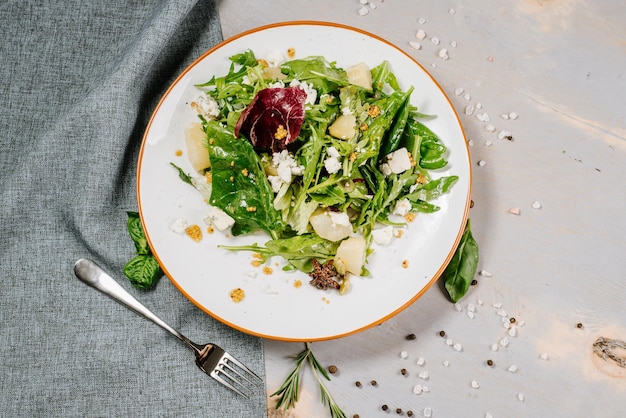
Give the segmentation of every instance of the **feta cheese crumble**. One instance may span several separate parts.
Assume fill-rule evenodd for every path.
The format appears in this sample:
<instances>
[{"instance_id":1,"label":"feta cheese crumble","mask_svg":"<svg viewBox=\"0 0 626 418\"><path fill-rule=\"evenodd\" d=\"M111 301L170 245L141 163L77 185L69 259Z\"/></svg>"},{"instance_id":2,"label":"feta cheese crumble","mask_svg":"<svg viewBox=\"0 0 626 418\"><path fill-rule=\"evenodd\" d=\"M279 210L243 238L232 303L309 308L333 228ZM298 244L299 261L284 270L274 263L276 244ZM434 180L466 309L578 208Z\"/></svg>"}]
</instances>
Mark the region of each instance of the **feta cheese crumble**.
<instances>
[{"instance_id":1,"label":"feta cheese crumble","mask_svg":"<svg viewBox=\"0 0 626 418\"><path fill-rule=\"evenodd\" d=\"M277 174L275 175L268 175L268 179L275 194L278 192L283 184L289 184L292 182L293 176L300 176L304 173L304 168L302 165L298 165L292 154L285 150L280 151L282 152L274 153L272 157L272 167L276 168Z\"/></svg>"},{"instance_id":2,"label":"feta cheese crumble","mask_svg":"<svg viewBox=\"0 0 626 418\"><path fill-rule=\"evenodd\" d=\"M203 221L209 226L214 227L220 231L223 231L232 226L235 222L229 215L220 209L213 206L209 206L207 214Z\"/></svg>"},{"instance_id":3,"label":"feta cheese crumble","mask_svg":"<svg viewBox=\"0 0 626 418\"><path fill-rule=\"evenodd\" d=\"M218 103L211 97L205 95L201 95L196 98L191 104L191 106L197 113L201 115L207 120L215 120L219 116L220 110Z\"/></svg>"}]
</instances>

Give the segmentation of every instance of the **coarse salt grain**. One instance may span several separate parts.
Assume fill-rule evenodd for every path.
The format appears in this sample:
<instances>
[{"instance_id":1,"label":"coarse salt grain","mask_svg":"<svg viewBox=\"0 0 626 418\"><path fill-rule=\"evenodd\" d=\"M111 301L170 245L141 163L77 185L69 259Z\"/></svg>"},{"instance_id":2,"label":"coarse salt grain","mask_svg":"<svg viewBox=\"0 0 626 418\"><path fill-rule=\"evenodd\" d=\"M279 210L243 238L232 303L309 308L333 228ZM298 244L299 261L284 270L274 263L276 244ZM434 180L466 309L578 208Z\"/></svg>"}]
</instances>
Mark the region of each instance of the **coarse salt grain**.
<instances>
[{"instance_id":1,"label":"coarse salt grain","mask_svg":"<svg viewBox=\"0 0 626 418\"><path fill-rule=\"evenodd\" d=\"M368 14L369 13L369 9L367 7L363 6L358 11L358 12L360 16L364 16Z\"/></svg>"},{"instance_id":2,"label":"coarse salt grain","mask_svg":"<svg viewBox=\"0 0 626 418\"><path fill-rule=\"evenodd\" d=\"M523 402L525 399L525 397L523 393L518 393L517 398L519 401Z\"/></svg>"},{"instance_id":3,"label":"coarse salt grain","mask_svg":"<svg viewBox=\"0 0 626 418\"><path fill-rule=\"evenodd\" d=\"M471 99L471 95L467 93L463 96L465 100L470 101Z\"/></svg>"},{"instance_id":4,"label":"coarse salt grain","mask_svg":"<svg viewBox=\"0 0 626 418\"><path fill-rule=\"evenodd\" d=\"M417 42L413 41L410 41L409 44L411 47L412 48L416 50L420 50L421 48L421 44Z\"/></svg>"},{"instance_id":5,"label":"coarse salt grain","mask_svg":"<svg viewBox=\"0 0 626 418\"><path fill-rule=\"evenodd\" d=\"M545 360L545 361L549 360L549 357L547 353L541 353L540 355L540 359Z\"/></svg>"},{"instance_id":6,"label":"coarse salt grain","mask_svg":"<svg viewBox=\"0 0 626 418\"><path fill-rule=\"evenodd\" d=\"M447 49L443 48L439 50L438 55L442 60L448 60L449 58L448 52Z\"/></svg>"},{"instance_id":7,"label":"coarse salt grain","mask_svg":"<svg viewBox=\"0 0 626 418\"><path fill-rule=\"evenodd\" d=\"M507 316L507 312L505 310L501 309L500 308L497 312L496 310L496 314L501 317L505 317Z\"/></svg>"},{"instance_id":8,"label":"coarse salt grain","mask_svg":"<svg viewBox=\"0 0 626 418\"><path fill-rule=\"evenodd\" d=\"M477 113L476 116L477 119L482 122L488 122L490 121L490 117L488 113L484 112L486 113Z\"/></svg>"},{"instance_id":9,"label":"coarse salt grain","mask_svg":"<svg viewBox=\"0 0 626 418\"><path fill-rule=\"evenodd\" d=\"M498 344L494 344L496 343L492 344L491 349L491 350L495 352L496 351L498 351Z\"/></svg>"},{"instance_id":10,"label":"coarse salt grain","mask_svg":"<svg viewBox=\"0 0 626 418\"><path fill-rule=\"evenodd\" d=\"M452 8L450 8L448 12L449 12L450 15L454 15L455 14L455 10Z\"/></svg>"},{"instance_id":11,"label":"coarse salt grain","mask_svg":"<svg viewBox=\"0 0 626 418\"><path fill-rule=\"evenodd\" d=\"M404 359L408 358L408 352L406 351L401 351L400 353L400 357Z\"/></svg>"},{"instance_id":12,"label":"coarse salt grain","mask_svg":"<svg viewBox=\"0 0 626 418\"><path fill-rule=\"evenodd\" d=\"M469 141L468 139L468 146L472 147L474 145L474 141L470 139Z\"/></svg>"},{"instance_id":13,"label":"coarse salt grain","mask_svg":"<svg viewBox=\"0 0 626 418\"><path fill-rule=\"evenodd\" d=\"M367 4L369 0L359 0L359 3L363 5L366 5Z\"/></svg>"},{"instance_id":14,"label":"coarse salt grain","mask_svg":"<svg viewBox=\"0 0 626 418\"><path fill-rule=\"evenodd\" d=\"M482 109L483 107L482 103L478 102L476 106L478 110L479 109Z\"/></svg>"},{"instance_id":15,"label":"coarse salt grain","mask_svg":"<svg viewBox=\"0 0 626 418\"><path fill-rule=\"evenodd\" d=\"M460 96L459 95L463 94L464 90L464 88L460 87L456 87L458 88L455 88L454 92L456 96Z\"/></svg>"},{"instance_id":16,"label":"coarse salt grain","mask_svg":"<svg viewBox=\"0 0 626 418\"><path fill-rule=\"evenodd\" d=\"M464 112L467 115L472 115L475 109L474 105L470 104L466 106Z\"/></svg>"},{"instance_id":17,"label":"coarse salt grain","mask_svg":"<svg viewBox=\"0 0 626 418\"><path fill-rule=\"evenodd\" d=\"M508 346L510 342L510 339L508 337L504 337L499 341L499 345L503 347L504 348Z\"/></svg>"},{"instance_id":18,"label":"coarse salt grain","mask_svg":"<svg viewBox=\"0 0 626 418\"><path fill-rule=\"evenodd\" d=\"M489 140L486 140L484 143L485 146L489 147L493 145L493 142Z\"/></svg>"},{"instance_id":19,"label":"coarse salt grain","mask_svg":"<svg viewBox=\"0 0 626 418\"><path fill-rule=\"evenodd\" d=\"M509 336L514 337L517 335L517 331L515 326L510 326L508 333Z\"/></svg>"},{"instance_id":20,"label":"coarse salt grain","mask_svg":"<svg viewBox=\"0 0 626 418\"><path fill-rule=\"evenodd\" d=\"M492 414L491 414L488 412L485 413L485 418L493 418Z\"/></svg>"},{"instance_id":21,"label":"coarse salt grain","mask_svg":"<svg viewBox=\"0 0 626 418\"><path fill-rule=\"evenodd\" d=\"M501 117L502 119L507 120L509 119L509 115L507 114L502 114Z\"/></svg>"},{"instance_id":22,"label":"coarse salt grain","mask_svg":"<svg viewBox=\"0 0 626 418\"><path fill-rule=\"evenodd\" d=\"M477 166L483 166L487 163L483 160L479 160L477 164L479 165Z\"/></svg>"},{"instance_id":23,"label":"coarse salt grain","mask_svg":"<svg viewBox=\"0 0 626 418\"><path fill-rule=\"evenodd\" d=\"M454 305L454 309L458 312L461 312L462 310L462 308L460 304L459 303L455 303Z\"/></svg>"},{"instance_id":24,"label":"coarse salt grain","mask_svg":"<svg viewBox=\"0 0 626 418\"><path fill-rule=\"evenodd\" d=\"M512 373L516 373L518 371L518 367L515 365L511 365L507 370Z\"/></svg>"},{"instance_id":25,"label":"coarse salt grain","mask_svg":"<svg viewBox=\"0 0 626 418\"><path fill-rule=\"evenodd\" d=\"M461 344L459 343L455 343L453 346L454 349L459 352L463 349Z\"/></svg>"},{"instance_id":26,"label":"coarse salt grain","mask_svg":"<svg viewBox=\"0 0 626 418\"><path fill-rule=\"evenodd\" d=\"M423 416L426 418L430 418L432 415L432 408L430 407L425 407L423 411Z\"/></svg>"},{"instance_id":27,"label":"coarse salt grain","mask_svg":"<svg viewBox=\"0 0 626 418\"><path fill-rule=\"evenodd\" d=\"M432 63L431 66L431 67L436 68L437 68L437 64L436 63Z\"/></svg>"},{"instance_id":28,"label":"coarse salt grain","mask_svg":"<svg viewBox=\"0 0 626 418\"><path fill-rule=\"evenodd\" d=\"M519 208L515 207L509 209L509 213L515 215L519 216L521 214L521 210Z\"/></svg>"},{"instance_id":29,"label":"coarse salt grain","mask_svg":"<svg viewBox=\"0 0 626 418\"><path fill-rule=\"evenodd\" d=\"M475 312L475 308L476 309L474 304L470 303L469 303L467 307L467 310L471 312Z\"/></svg>"},{"instance_id":30,"label":"coarse salt grain","mask_svg":"<svg viewBox=\"0 0 626 418\"><path fill-rule=\"evenodd\" d=\"M377 7L375 3L371 3L370 1L369 5L372 10L375 10Z\"/></svg>"},{"instance_id":31,"label":"coarse salt grain","mask_svg":"<svg viewBox=\"0 0 626 418\"><path fill-rule=\"evenodd\" d=\"M478 274L484 277L492 277L492 274L489 272L485 270L481 270ZM494 306L495 308L495 305Z\"/></svg>"},{"instance_id":32,"label":"coarse salt grain","mask_svg":"<svg viewBox=\"0 0 626 418\"><path fill-rule=\"evenodd\" d=\"M510 119L514 120L518 118L518 115L514 112L510 112L512 113L508 113L510 114L508 115Z\"/></svg>"},{"instance_id":33,"label":"coarse salt grain","mask_svg":"<svg viewBox=\"0 0 626 418\"><path fill-rule=\"evenodd\" d=\"M418 372L418 377L424 380L428 380L429 378L429 373L427 371L423 371L419 373Z\"/></svg>"},{"instance_id":34,"label":"coarse salt grain","mask_svg":"<svg viewBox=\"0 0 626 418\"><path fill-rule=\"evenodd\" d=\"M426 38L426 34L424 30L422 29L420 29L416 32L415 37L420 40L424 40Z\"/></svg>"},{"instance_id":35,"label":"coarse salt grain","mask_svg":"<svg viewBox=\"0 0 626 418\"><path fill-rule=\"evenodd\" d=\"M455 41L451 41L450 44L451 47L456 48L457 46L457 42Z\"/></svg>"},{"instance_id":36,"label":"coarse salt grain","mask_svg":"<svg viewBox=\"0 0 626 418\"><path fill-rule=\"evenodd\" d=\"M485 127L485 129L486 131L491 133L495 132L496 129L494 125L488 124Z\"/></svg>"},{"instance_id":37,"label":"coarse salt grain","mask_svg":"<svg viewBox=\"0 0 626 418\"><path fill-rule=\"evenodd\" d=\"M481 386L479 384L476 380L472 380L470 384L472 388L477 389Z\"/></svg>"},{"instance_id":38,"label":"coarse salt grain","mask_svg":"<svg viewBox=\"0 0 626 418\"><path fill-rule=\"evenodd\" d=\"M536 201L534 201L531 205L532 208L535 209L540 209L542 206L540 202Z\"/></svg>"},{"instance_id":39,"label":"coarse salt grain","mask_svg":"<svg viewBox=\"0 0 626 418\"><path fill-rule=\"evenodd\" d=\"M498 137L500 139L510 138L512 136L510 132L505 130L503 130L499 132Z\"/></svg>"},{"instance_id":40,"label":"coarse salt grain","mask_svg":"<svg viewBox=\"0 0 626 418\"><path fill-rule=\"evenodd\" d=\"M482 299L478 299L477 302L478 305L481 306L484 304L484 303Z\"/></svg>"},{"instance_id":41,"label":"coarse salt grain","mask_svg":"<svg viewBox=\"0 0 626 418\"><path fill-rule=\"evenodd\" d=\"M423 357L419 357L416 362L417 365L422 366L425 364L425 359Z\"/></svg>"},{"instance_id":42,"label":"coarse salt grain","mask_svg":"<svg viewBox=\"0 0 626 418\"><path fill-rule=\"evenodd\" d=\"M421 385L418 384L413 387L413 393L417 395L421 394L423 390Z\"/></svg>"},{"instance_id":43,"label":"coarse salt grain","mask_svg":"<svg viewBox=\"0 0 626 418\"><path fill-rule=\"evenodd\" d=\"M445 344L449 346L452 346L454 344L452 340L448 338L448 339L445 340Z\"/></svg>"},{"instance_id":44,"label":"coarse salt grain","mask_svg":"<svg viewBox=\"0 0 626 418\"><path fill-rule=\"evenodd\" d=\"M498 309L502 308L503 304L500 302L496 302L498 303L494 303L493 306L494 308Z\"/></svg>"},{"instance_id":45,"label":"coarse salt grain","mask_svg":"<svg viewBox=\"0 0 626 418\"><path fill-rule=\"evenodd\" d=\"M475 312L471 311L467 311L467 315L470 319L474 319L475 317Z\"/></svg>"},{"instance_id":46,"label":"coarse salt grain","mask_svg":"<svg viewBox=\"0 0 626 418\"><path fill-rule=\"evenodd\" d=\"M450 366L450 362L446 360L447 361L443 361L443 363L442 363L444 367L448 367Z\"/></svg>"},{"instance_id":47,"label":"coarse salt grain","mask_svg":"<svg viewBox=\"0 0 626 418\"><path fill-rule=\"evenodd\" d=\"M418 21L419 24L424 24L426 23L426 19L424 18L419 18Z\"/></svg>"},{"instance_id":48,"label":"coarse salt grain","mask_svg":"<svg viewBox=\"0 0 626 418\"><path fill-rule=\"evenodd\" d=\"M440 41L439 38L435 37L433 37L432 36L431 41L434 45L439 45Z\"/></svg>"},{"instance_id":49,"label":"coarse salt grain","mask_svg":"<svg viewBox=\"0 0 626 418\"><path fill-rule=\"evenodd\" d=\"M431 391L429 389L428 386L423 386L422 389L424 393L427 393Z\"/></svg>"}]
</instances>

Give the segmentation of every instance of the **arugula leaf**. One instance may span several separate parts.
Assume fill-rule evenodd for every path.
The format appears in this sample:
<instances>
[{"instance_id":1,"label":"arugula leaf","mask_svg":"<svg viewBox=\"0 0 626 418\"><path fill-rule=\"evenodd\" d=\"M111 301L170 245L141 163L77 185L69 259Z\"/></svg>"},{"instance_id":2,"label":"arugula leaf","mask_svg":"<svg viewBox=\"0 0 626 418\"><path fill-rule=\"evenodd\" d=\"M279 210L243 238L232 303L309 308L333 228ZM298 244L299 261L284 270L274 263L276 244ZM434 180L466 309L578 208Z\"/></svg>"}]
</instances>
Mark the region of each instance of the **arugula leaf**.
<instances>
[{"instance_id":1,"label":"arugula leaf","mask_svg":"<svg viewBox=\"0 0 626 418\"><path fill-rule=\"evenodd\" d=\"M470 225L470 220L468 219L465 229L457 248L450 262L444 271L442 277L444 281L444 285L452 301L455 302L459 301L467 292L475 275L478 263L479 255L479 251L478 246L472 235Z\"/></svg>"},{"instance_id":2,"label":"arugula leaf","mask_svg":"<svg viewBox=\"0 0 626 418\"><path fill-rule=\"evenodd\" d=\"M170 165L174 167L178 172L179 178L184 182L195 187L192 181L192 177L188 174L181 168L175 164L171 162L170 161Z\"/></svg>"},{"instance_id":3,"label":"arugula leaf","mask_svg":"<svg viewBox=\"0 0 626 418\"><path fill-rule=\"evenodd\" d=\"M234 219L235 223L231 229L232 235L241 235L259 230L263 230L276 239L285 228L280 212L273 207L274 193L265 174L259 157L248 140L235 138L233 132L212 121L206 124L205 130L209 139L208 144L209 153L212 169L212 190L209 203L213 206L220 208Z\"/></svg>"},{"instance_id":4,"label":"arugula leaf","mask_svg":"<svg viewBox=\"0 0 626 418\"><path fill-rule=\"evenodd\" d=\"M262 256L264 262L271 256L280 256L289 262L288 270L294 268L307 273L312 270L312 259L315 258L322 264L334 257L339 243L335 243L324 239L314 234L309 233L286 238L276 239L266 242L264 246L260 246L256 244L244 246L232 246L220 245L217 247L233 251L250 251L258 253Z\"/></svg>"}]
</instances>

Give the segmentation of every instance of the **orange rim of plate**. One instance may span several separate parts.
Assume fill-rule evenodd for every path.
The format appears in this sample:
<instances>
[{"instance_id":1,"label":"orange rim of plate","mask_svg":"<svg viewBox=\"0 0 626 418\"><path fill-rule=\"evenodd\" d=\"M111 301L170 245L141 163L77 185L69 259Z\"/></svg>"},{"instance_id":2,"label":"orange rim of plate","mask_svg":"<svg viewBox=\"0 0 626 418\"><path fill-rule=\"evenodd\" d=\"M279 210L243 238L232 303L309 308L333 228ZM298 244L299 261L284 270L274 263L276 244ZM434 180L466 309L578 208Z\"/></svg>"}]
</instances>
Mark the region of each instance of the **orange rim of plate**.
<instances>
[{"instance_id":1,"label":"orange rim of plate","mask_svg":"<svg viewBox=\"0 0 626 418\"><path fill-rule=\"evenodd\" d=\"M254 33L277 27L292 26L327 26L357 32L377 40L400 52L421 68L443 95L450 107L460 128L466 148L469 178L469 186L462 221L453 246L441 266L426 285L409 300L405 303L380 319L350 331L335 335L307 339L283 337L263 334L242 327L230 322L214 313L199 303L179 285L169 272L155 251L153 253L164 273L175 287L189 300L200 309L207 314L228 326L241 332L259 337L278 341L293 342L307 342L331 340L340 338L355 334L381 324L398 314L419 299L439 278L449 263L456 250L464 231L467 222L471 202L472 182L472 171L465 132L456 111L449 98L439 84L425 68L412 57L400 48L383 38L364 30L347 25L329 22L304 20L282 22L265 25L242 32L212 47L195 60L178 76L165 92L154 110L146 127L139 154L136 183L138 206L141 222L150 248L154 249L145 225L142 213L140 186L140 178L142 159L146 142L146 138L155 117L163 102L170 92L189 71L213 52L238 39Z\"/></svg>"}]
</instances>

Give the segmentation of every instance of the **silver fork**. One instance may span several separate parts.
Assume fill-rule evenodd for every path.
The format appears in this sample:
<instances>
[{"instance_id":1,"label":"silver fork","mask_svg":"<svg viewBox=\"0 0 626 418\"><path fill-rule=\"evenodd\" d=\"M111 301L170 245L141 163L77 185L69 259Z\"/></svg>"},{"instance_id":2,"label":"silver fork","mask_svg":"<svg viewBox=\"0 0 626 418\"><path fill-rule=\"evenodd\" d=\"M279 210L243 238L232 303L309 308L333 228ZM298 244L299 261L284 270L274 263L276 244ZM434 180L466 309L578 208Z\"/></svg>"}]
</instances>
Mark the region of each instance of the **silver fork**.
<instances>
[{"instance_id":1,"label":"silver fork","mask_svg":"<svg viewBox=\"0 0 626 418\"><path fill-rule=\"evenodd\" d=\"M197 366L204 372L222 384L239 394L247 398L254 388L258 388L262 379L257 375L221 348L214 344L196 344L167 324L138 301L130 294L99 266L93 261L86 259L79 259L74 266L74 272L81 281L105 294L138 314L150 320L173 335L194 351Z\"/></svg>"}]
</instances>

